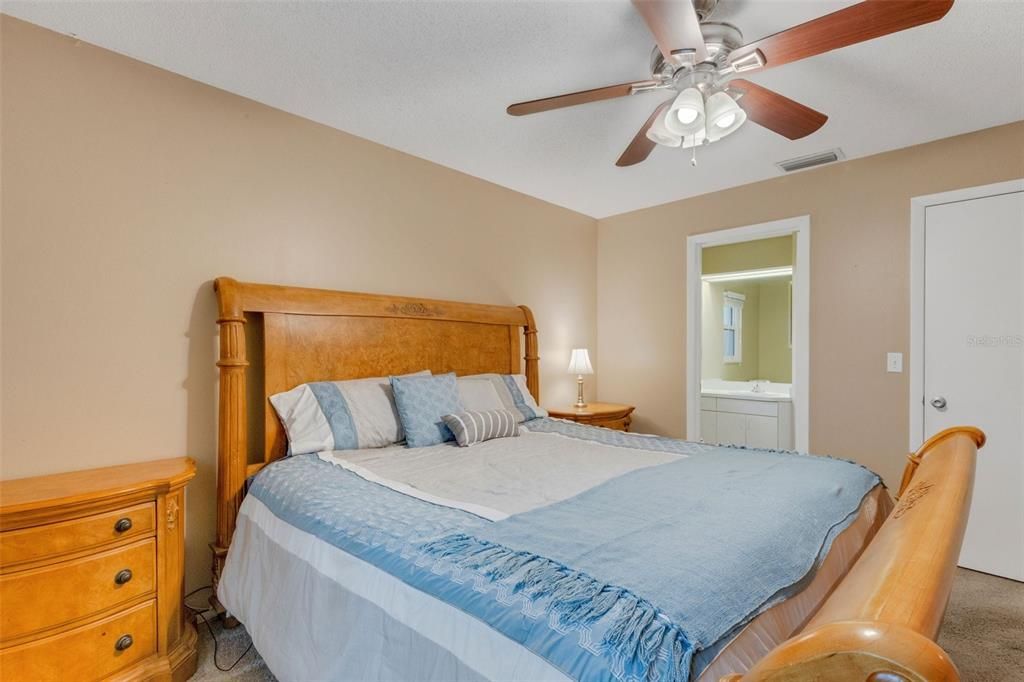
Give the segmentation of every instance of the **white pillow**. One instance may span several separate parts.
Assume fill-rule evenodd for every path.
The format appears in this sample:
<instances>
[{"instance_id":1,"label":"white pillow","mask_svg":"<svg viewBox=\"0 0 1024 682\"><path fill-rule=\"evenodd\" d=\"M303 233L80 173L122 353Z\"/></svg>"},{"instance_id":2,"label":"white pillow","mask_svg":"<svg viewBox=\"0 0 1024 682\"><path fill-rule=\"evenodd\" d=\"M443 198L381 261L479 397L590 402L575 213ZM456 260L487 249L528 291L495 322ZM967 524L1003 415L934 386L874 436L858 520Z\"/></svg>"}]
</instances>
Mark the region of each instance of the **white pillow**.
<instances>
[{"instance_id":1,"label":"white pillow","mask_svg":"<svg viewBox=\"0 0 1024 682\"><path fill-rule=\"evenodd\" d=\"M547 412L538 406L527 388L525 375L478 374L459 377L457 383L464 408L468 411L485 412L495 410L509 410L517 417L517 424L536 418L548 416Z\"/></svg>"},{"instance_id":2,"label":"white pillow","mask_svg":"<svg viewBox=\"0 0 1024 682\"><path fill-rule=\"evenodd\" d=\"M457 385L463 404L469 410L477 412L485 412L507 408L499 395L493 381L484 375L476 375L458 378Z\"/></svg>"},{"instance_id":3,"label":"white pillow","mask_svg":"<svg viewBox=\"0 0 1024 682\"><path fill-rule=\"evenodd\" d=\"M395 404L389 377L376 377L357 380L303 384L289 391L273 395L269 398L287 433L290 454L301 454L325 451L384 447L400 442L405 438ZM408 376L431 375L425 370Z\"/></svg>"}]
</instances>

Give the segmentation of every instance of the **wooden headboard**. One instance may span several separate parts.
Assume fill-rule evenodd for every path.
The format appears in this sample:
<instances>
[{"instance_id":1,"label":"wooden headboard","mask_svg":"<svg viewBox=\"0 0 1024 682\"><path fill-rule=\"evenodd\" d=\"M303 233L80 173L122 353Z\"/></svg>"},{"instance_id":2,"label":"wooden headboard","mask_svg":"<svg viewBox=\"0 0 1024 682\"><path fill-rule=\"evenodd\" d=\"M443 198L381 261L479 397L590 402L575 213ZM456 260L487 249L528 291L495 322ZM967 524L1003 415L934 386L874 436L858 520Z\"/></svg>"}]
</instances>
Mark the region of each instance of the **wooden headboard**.
<instances>
[{"instance_id":1,"label":"wooden headboard","mask_svg":"<svg viewBox=\"0 0 1024 682\"><path fill-rule=\"evenodd\" d=\"M224 276L214 281L219 303L220 348L219 353L218 518L213 567L216 586L234 529L246 479L266 464L284 455L286 444L283 429L267 398L308 381L341 380L408 373L428 369L435 373L525 373L529 391L539 403L537 332L531 310L525 306L499 306L239 282ZM262 443L249 443L250 425L263 423ZM260 326L247 338L247 324Z\"/></svg>"}]
</instances>

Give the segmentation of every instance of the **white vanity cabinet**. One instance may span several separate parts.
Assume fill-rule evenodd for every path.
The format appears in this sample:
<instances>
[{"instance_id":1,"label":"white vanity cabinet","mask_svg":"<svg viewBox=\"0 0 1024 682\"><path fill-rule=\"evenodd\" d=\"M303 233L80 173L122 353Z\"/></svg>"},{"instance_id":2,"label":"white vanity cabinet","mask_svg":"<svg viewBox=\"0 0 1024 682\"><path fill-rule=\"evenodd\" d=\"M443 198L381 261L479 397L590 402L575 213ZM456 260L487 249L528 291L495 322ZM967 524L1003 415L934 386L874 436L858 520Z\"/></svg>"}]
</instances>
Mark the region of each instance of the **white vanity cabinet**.
<instances>
[{"instance_id":1,"label":"white vanity cabinet","mask_svg":"<svg viewBox=\"0 0 1024 682\"><path fill-rule=\"evenodd\" d=\"M745 399L701 396L700 437L704 442L741 445L758 448L793 449L792 403L787 400L773 400Z\"/></svg>"}]
</instances>

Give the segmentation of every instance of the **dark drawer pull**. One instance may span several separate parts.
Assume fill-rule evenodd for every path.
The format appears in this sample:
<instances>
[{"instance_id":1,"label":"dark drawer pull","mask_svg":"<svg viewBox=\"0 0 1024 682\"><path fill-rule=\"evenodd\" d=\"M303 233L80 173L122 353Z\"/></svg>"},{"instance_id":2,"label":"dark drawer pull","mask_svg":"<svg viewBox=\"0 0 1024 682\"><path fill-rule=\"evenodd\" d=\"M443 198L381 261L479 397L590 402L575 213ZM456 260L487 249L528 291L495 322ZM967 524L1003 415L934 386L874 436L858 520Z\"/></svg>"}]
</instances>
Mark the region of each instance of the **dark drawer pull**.
<instances>
[{"instance_id":1,"label":"dark drawer pull","mask_svg":"<svg viewBox=\"0 0 1024 682\"><path fill-rule=\"evenodd\" d=\"M116 522L114 526L114 530L119 533L123 533L131 529L133 525L131 519L127 517L123 517Z\"/></svg>"},{"instance_id":2,"label":"dark drawer pull","mask_svg":"<svg viewBox=\"0 0 1024 682\"><path fill-rule=\"evenodd\" d=\"M127 583L132 579L133 575L131 569L123 569L116 574L114 581L117 585L123 585Z\"/></svg>"},{"instance_id":3,"label":"dark drawer pull","mask_svg":"<svg viewBox=\"0 0 1024 682\"><path fill-rule=\"evenodd\" d=\"M118 651L124 651L131 647L134 642L133 637L129 634L125 634L119 638L115 644L115 649Z\"/></svg>"}]
</instances>

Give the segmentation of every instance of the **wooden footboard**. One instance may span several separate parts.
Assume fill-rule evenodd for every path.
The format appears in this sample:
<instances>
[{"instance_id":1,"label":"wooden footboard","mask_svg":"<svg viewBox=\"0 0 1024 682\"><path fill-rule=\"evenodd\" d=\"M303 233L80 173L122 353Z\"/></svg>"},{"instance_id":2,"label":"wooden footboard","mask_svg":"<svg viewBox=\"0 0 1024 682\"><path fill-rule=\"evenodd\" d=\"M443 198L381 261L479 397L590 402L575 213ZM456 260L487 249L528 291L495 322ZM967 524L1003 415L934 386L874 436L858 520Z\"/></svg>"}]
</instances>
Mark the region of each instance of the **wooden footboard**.
<instances>
[{"instance_id":1,"label":"wooden footboard","mask_svg":"<svg viewBox=\"0 0 1024 682\"><path fill-rule=\"evenodd\" d=\"M796 681L863 682L937 682L961 679L954 664L935 642L947 603L968 518L978 449L984 445L985 435L975 427L953 427L933 436L910 458L902 482L898 504L856 564L801 633L774 649L747 673L725 676L721 682L787 682Z\"/></svg>"}]
</instances>

